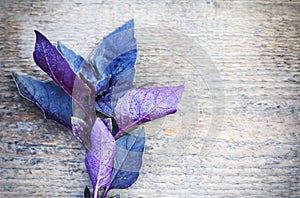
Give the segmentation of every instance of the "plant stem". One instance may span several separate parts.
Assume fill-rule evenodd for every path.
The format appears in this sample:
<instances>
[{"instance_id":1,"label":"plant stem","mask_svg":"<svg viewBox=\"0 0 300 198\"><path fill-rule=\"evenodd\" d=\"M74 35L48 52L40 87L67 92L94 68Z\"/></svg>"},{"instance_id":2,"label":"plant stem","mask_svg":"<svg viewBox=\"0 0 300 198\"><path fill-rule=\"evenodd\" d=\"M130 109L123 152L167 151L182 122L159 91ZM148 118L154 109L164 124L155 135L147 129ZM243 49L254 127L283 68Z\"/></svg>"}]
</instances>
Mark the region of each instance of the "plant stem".
<instances>
[{"instance_id":1,"label":"plant stem","mask_svg":"<svg viewBox=\"0 0 300 198\"><path fill-rule=\"evenodd\" d=\"M98 198L98 190L95 190L94 188L93 194L93 198Z\"/></svg>"},{"instance_id":2,"label":"plant stem","mask_svg":"<svg viewBox=\"0 0 300 198\"><path fill-rule=\"evenodd\" d=\"M130 124L123 129L121 129L115 134L114 138L116 139L124 132L137 124L141 119L139 119L134 122Z\"/></svg>"},{"instance_id":3,"label":"plant stem","mask_svg":"<svg viewBox=\"0 0 300 198\"><path fill-rule=\"evenodd\" d=\"M109 190L109 187L106 187L105 190L102 195L102 198L106 198Z\"/></svg>"}]
</instances>

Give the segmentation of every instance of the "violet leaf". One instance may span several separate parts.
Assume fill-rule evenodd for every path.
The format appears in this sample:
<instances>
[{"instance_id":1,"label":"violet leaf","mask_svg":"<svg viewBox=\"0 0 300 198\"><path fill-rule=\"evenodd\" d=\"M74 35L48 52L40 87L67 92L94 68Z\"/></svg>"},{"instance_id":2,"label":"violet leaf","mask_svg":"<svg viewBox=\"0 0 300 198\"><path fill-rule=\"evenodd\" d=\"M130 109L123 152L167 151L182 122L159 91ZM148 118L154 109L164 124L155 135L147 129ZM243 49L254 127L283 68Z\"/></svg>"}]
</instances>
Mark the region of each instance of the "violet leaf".
<instances>
[{"instance_id":1,"label":"violet leaf","mask_svg":"<svg viewBox=\"0 0 300 198\"><path fill-rule=\"evenodd\" d=\"M88 136L90 136L90 132L91 128L84 120L76 117L71 117L72 132L73 134L79 142L85 146L86 148L90 150L92 148L90 138L85 138Z\"/></svg>"},{"instance_id":2,"label":"violet leaf","mask_svg":"<svg viewBox=\"0 0 300 198\"><path fill-rule=\"evenodd\" d=\"M112 132L113 128L113 126L112 119L110 118L106 118L102 120L103 122L106 126L109 131Z\"/></svg>"},{"instance_id":3,"label":"violet leaf","mask_svg":"<svg viewBox=\"0 0 300 198\"><path fill-rule=\"evenodd\" d=\"M75 103L73 103L73 115L86 121L92 129L96 118L96 114L94 106L95 100L95 95L94 86L87 80L85 78L80 72L79 74L79 78L77 78L74 82L73 90L73 94L72 96L75 101L78 101ZM90 135L86 138L90 139ZM82 84L85 83L84 85Z\"/></svg>"},{"instance_id":4,"label":"violet leaf","mask_svg":"<svg viewBox=\"0 0 300 198\"><path fill-rule=\"evenodd\" d=\"M58 86L53 82L43 82L32 78L27 76L20 75L14 72L12 74L17 86L21 96L25 98L37 106L43 113L47 119L53 120L61 124L71 130L72 103L71 98Z\"/></svg>"},{"instance_id":5,"label":"violet leaf","mask_svg":"<svg viewBox=\"0 0 300 198\"><path fill-rule=\"evenodd\" d=\"M114 161L114 168L112 176L112 182L109 188L118 188L122 189L130 187L137 179L139 175L139 171L141 167L142 163L142 158L144 150L145 140L145 132L144 128L138 128L124 135L117 140L116 139L117 149Z\"/></svg>"},{"instance_id":6,"label":"violet leaf","mask_svg":"<svg viewBox=\"0 0 300 198\"><path fill-rule=\"evenodd\" d=\"M85 161L86 167L92 183L94 189L93 193L93 197L97 197L99 189L104 187L108 187L111 182L115 152L116 152L116 143L111 133L107 128L105 124L102 122L100 118L97 118L91 132L91 139L92 149L87 153Z\"/></svg>"},{"instance_id":7,"label":"violet leaf","mask_svg":"<svg viewBox=\"0 0 300 198\"><path fill-rule=\"evenodd\" d=\"M90 84L84 77L80 72L79 76L82 81L80 80L75 80L73 88L74 89L73 94L73 99L77 101L78 102L73 102L73 114L74 118L72 118L72 131L76 138L89 150L91 150L91 132L96 119L96 113L94 108L95 98L95 93L93 85ZM86 82L86 86L82 86L81 82Z\"/></svg>"},{"instance_id":8,"label":"violet leaf","mask_svg":"<svg viewBox=\"0 0 300 198\"><path fill-rule=\"evenodd\" d=\"M85 111L85 107L78 101L81 98L75 97L73 93L76 89L75 94L78 88L83 89L87 89L83 92L80 93L86 93L90 92L87 83L83 79L76 75L65 58L61 54L54 45L52 45L48 39L38 31L35 31L36 35L36 39L35 50L33 54L34 59L38 66L44 71L74 100L79 106L82 110L84 112L87 114ZM91 93L88 94L91 95Z\"/></svg>"},{"instance_id":9,"label":"violet leaf","mask_svg":"<svg viewBox=\"0 0 300 198\"><path fill-rule=\"evenodd\" d=\"M63 44L59 41L57 43L57 48L65 58L69 64L72 70L76 73L78 72L81 67L81 66L84 62L85 61L84 58L79 55L78 56L75 52L68 48Z\"/></svg>"},{"instance_id":10,"label":"violet leaf","mask_svg":"<svg viewBox=\"0 0 300 198\"><path fill-rule=\"evenodd\" d=\"M36 39L35 50L33 54L34 59L37 65L51 77L61 88L65 90L65 92L71 96L73 91L73 86L76 76L75 72L72 70L70 66L66 60L59 52L54 45L52 45L48 39L38 31L35 31L36 35Z\"/></svg>"},{"instance_id":11,"label":"violet leaf","mask_svg":"<svg viewBox=\"0 0 300 198\"><path fill-rule=\"evenodd\" d=\"M119 132L114 136L116 139L125 131L129 129L134 126L171 114L177 112L177 105L179 104L182 93L184 89L183 85L179 86L160 87L154 88L143 88L131 90L126 93L123 97L119 99L115 108L115 119L117 123L119 128Z\"/></svg>"},{"instance_id":12,"label":"violet leaf","mask_svg":"<svg viewBox=\"0 0 300 198\"><path fill-rule=\"evenodd\" d=\"M84 198L91 198L91 193L88 187L86 185L84 192Z\"/></svg>"}]
</instances>

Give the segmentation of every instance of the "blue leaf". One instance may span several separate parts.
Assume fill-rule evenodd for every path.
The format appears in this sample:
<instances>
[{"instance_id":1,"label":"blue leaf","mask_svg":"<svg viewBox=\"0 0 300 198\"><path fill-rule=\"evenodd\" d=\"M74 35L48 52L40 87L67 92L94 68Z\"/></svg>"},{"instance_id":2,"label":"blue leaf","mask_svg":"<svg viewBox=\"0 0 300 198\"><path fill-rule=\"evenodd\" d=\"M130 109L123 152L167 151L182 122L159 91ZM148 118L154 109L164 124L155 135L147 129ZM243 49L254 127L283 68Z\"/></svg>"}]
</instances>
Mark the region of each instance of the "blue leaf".
<instances>
[{"instance_id":1,"label":"blue leaf","mask_svg":"<svg viewBox=\"0 0 300 198\"><path fill-rule=\"evenodd\" d=\"M129 89L133 88L133 84L135 72L135 67L134 69L137 54L137 50L131 50L119 56L118 58L114 59L104 71L101 79L98 83L96 89L97 89L96 106L96 110L97 110L107 115L112 116L114 108L116 104L117 99L123 96Z\"/></svg>"},{"instance_id":2,"label":"blue leaf","mask_svg":"<svg viewBox=\"0 0 300 198\"><path fill-rule=\"evenodd\" d=\"M135 50L136 48L136 40L134 37L134 20L130 20L122 26L118 28L107 36L103 38L104 39L100 42L92 53L90 59L91 63L96 66L100 74L102 73L109 64L111 62L116 58L121 55L127 52L128 51Z\"/></svg>"},{"instance_id":3,"label":"blue leaf","mask_svg":"<svg viewBox=\"0 0 300 198\"><path fill-rule=\"evenodd\" d=\"M130 187L137 179L139 175L139 171L141 167L142 163L142 156L144 151L145 137L145 132L144 128L138 128L116 140L117 149L114 161L114 168L112 176L112 182L109 188L118 188L122 189Z\"/></svg>"},{"instance_id":4,"label":"blue leaf","mask_svg":"<svg viewBox=\"0 0 300 198\"><path fill-rule=\"evenodd\" d=\"M59 41L58 40L57 47L58 49L67 61L74 72L75 72L78 76L80 72L83 77L80 79L85 79L89 82L86 82L89 86L91 89L95 90L95 86L100 77L96 70L94 65L93 65L87 61L81 56L76 54L75 52L68 48Z\"/></svg>"},{"instance_id":5,"label":"blue leaf","mask_svg":"<svg viewBox=\"0 0 300 198\"><path fill-rule=\"evenodd\" d=\"M60 42L58 42L58 49L67 61L74 72L80 74L90 82L85 82L92 89L93 88L96 92L96 102L95 106L98 111L108 116L113 116L113 110L116 104L117 99L123 96L127 91L133 87L133 82L135 73L135 69L134 67L137 55L136 39L134 37L134 21L130 20L122 26L118 28L103 39L94 50L90 61L86 61L81 57ZM52 71L47 68L49 67L43 65L49 65L47 56L50 52L59 58L59 54L55 54L55 49L50 48L50 42L45 38L41 34L37 33L37 42L35 56L36 62L50 75ZM49 50L45 52L42 50L45 45ZM44 60L40 60L39 56L45 56ZM52 67L50 63L50 69Z\"/></svg>"},{"instance_id":6,"label":"blue leaf","mask_svg":"<svg viewBox=\"0 0 300 198\"><path fill-rule=\"evenodd\" d=\"M66 59L68 62L73 71L76 73L78 72L80 68L84 61L84 58L79 55L78 56L75 52L68 48L59 41L58 40L57 47L57 48Z\"/></svg>"},{"instance_id":7,"label":"blue leaf","mask_svg":"<svg viewBox=\"0 0 300 198\"><path fill-rule=\"evenodd\" d=\"M102 42L96 48L93 53L91 62L96 66L97 70L100 74L100 78L97 82L96 87L96 92L97 96L96 101L96 110L97 110L105 114L105 115L112 116L114 107L115 105L114 96L112 96L114 89L121 90L123 91L118 93L118 98L122 97L126 92L128 90L133 87L133 83L135 72L134 66L136 61L137 53L136 41L134 37L134 22L135 21L131 20L104 38Z\"/></svg>"},{"instance_id":8,"label":"blue leaf","mask_svg":"<svg viewBox=\"0 0 300 198\"><path fill-rule=\"evenodd\" d=\"M61 124L71 130L72 103L72 99L58 86L53 82L42 82L33 78L17 74L17 73L13 72L12 74L14 79L16 83L21 96L27 99L37 106L44 114L47 119L51 119Z\"/></svg>"},{"instance_id":9,"label":"blue leaf","mask_svg":"<svg viewBox=\"0 0 300 198\"><path fill-rule=\"evenodd\" d=\"M113 36L113 35L125 30L132 29L134 28L134 20L132 19L130 20L123 25L112 32L107 36L103 38L105 39L109 37Z\"/></svg>"},{"instance_id":10,"label":"blue leaf","mask_svg":"<svg viewBox=\"0 0 300 198\"><path fill-rule=\"evenodd\" d=\"M96 110L108 116L113 116L113 110L116 104L116 100L124 95L127 91L133 87L133 82L135 73L135 69L134 67L137 55L136 42L134 35L134 21L130 20L122 26L118 28L103 39L92 53L92 58L89 63L80 56L76 55L73 51L69 49L60 42L58 42L58 50L64 55L74 72L82 74L89 82L95 86L96 92L96 105L95 103Z\"/></svg>"}]
</instances>

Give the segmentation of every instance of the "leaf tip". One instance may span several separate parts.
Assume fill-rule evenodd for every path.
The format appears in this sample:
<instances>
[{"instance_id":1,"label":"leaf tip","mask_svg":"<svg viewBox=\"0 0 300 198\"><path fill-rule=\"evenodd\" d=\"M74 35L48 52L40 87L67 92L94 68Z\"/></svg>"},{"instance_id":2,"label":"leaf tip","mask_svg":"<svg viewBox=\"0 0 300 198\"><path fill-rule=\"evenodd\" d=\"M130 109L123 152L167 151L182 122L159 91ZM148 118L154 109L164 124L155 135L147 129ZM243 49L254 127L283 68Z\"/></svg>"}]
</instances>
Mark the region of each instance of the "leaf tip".
<instances>
[{"instance_id":1,"label":"leaf tip","mask_svg":"<svg viewBox=\"0 0 300 198\"><path fill-rule=\"evenodd\" d=\"M64 44L60 41L58 39L57 44L57 49L61 52L63 51L61 50L65 47Z\"/></svg>"},{"instance_id":2,"label":"leaf tip","mask_svg":"<svg viewBox=\"0 0 300 198\"><path fill-rule=\"evenodd\" d=\"M45 41L50 42L42 33L36 30L34 30L36 37L36 45L37 47L37 43L40 42Z\"/></svg>"},{"instance_id":3,"label":"leaf tip","mask_svg":"<svg viewBox=\"0 0 300 198\"><path fill-rule=\"evenodd\" d=\"M43 36L38 30L34 30L34 32L36 36L36 38L42 37Z\"/></svg>"},{"instance_id":4,"label":"leaf tip","mask_svg":"<svg viewBox=\"0 0 300 198\"><path fill-rule=\"evenodd\" d=\"M180 98L181 98L183 92L185 88L185 86L184 85L180 85L176 87L179 99Z\"/></svg>"},{"instance_id":5,"label":"leaf tip","mask_svg":"<svg viewBox=\"0 0 300 198\"><path fill-rule=\"evenodd\" d=\"M14 80L18 75L17 72L13 71L11 73Z\"/></svg>"},{"instance_id":6,"label":"leaf tip","mask_svg":"<svg viewBox=\"0 0 300 198\"><path fill-rule=\"evenodd\" d=\"M88 187L86 186L84 190L84 198L91 198L91 193Z\"/></svg>"},{"instance_id":7,"label":"leaf tip","mask_svg":"<svg viewBox=\"0 0 300 198\"><path fill-rule=\"evenodd\" d=\"M20 92L18 84L18 79L20 75L16 72L14 71L12 71L11 76L12 74L12 79L13 79L17 87L19 92Z\"/></svg>"},{"instance_id":8,"label":"leaf tip","mask_svg":"<svg viewBox=\"0 0 300 198\"><path fill-rule=\"evenodd\" d=\"M179 90L183 90L182 91L186 88L185 87L184 85L181 85L177 86Z\"/></svg>"},{"instance_id":9,"label":"leaf tip","mask_svg":"<svg viewBox=\"0 0 300 198\"><path fill-rule=\"evenodd\" d=\"M127 23L132 24L130 25L134 26L134 19L132 19L134 18L130 19Z\"/></svg>"}]
</instances>

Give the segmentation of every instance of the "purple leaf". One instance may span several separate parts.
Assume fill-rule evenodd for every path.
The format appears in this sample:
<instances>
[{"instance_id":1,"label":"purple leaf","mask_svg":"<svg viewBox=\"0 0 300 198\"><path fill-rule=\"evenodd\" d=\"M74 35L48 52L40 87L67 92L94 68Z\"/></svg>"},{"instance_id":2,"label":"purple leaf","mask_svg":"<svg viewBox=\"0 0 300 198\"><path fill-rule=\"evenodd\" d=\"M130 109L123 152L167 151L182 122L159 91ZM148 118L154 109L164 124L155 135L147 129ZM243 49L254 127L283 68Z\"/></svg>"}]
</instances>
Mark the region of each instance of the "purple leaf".
<instances>
[{"instance_id":1,"label":"purple leaf","mask_svg":"<svg viewBox=\"0 0 300 198\"><path fill-rule=\"evenodd\" d=\"M90 138L87 138L88 136L90 137L90 135L91 127L83 120L79 118L75 117L71 117L72 131L73 134L79 142L85 146L86 148L90 150L92 148Z\"/></svg>"},{"instance_id":2,"label":"purple leaf","mask_svg":"<svg viewBox=\"0 0 300 198\"><path fill-rule=\"evenodd\" d=\"M88 150L91 150L92 146L91 145L91 140L87 137L91 137L91 131L92 127L88 124L84 120L77 117L71 117L72 131L73 134L79 142L83 144ZM105 125L109 131L112 131L113 129L112 122L111 118L107 118L102 120Z\"/></svg>"},{"instance_id":3,"label":"purple leaf","mask_svg":"<svg viewBox=\"0 0 300 198\"><path fill-rule=\"evenodd\" d=\"M115 119L117 123L119 128L119 132L114 136L116 140L124 131L125 131L136 125L138 125L164 116L173 113L177 112L177 106L180 100L184 88L183 84L182 86L159 87L157 88L147 88L135 89L127 92L123 97L119 99L115 108Z\"/></svg>"},{"instance_id":4,"label":"purple leaf","mask_svg":"<svg viewBox=\"0 0 300 198\"><path fill-rule=\"evenodd\" d=\"M74 90L73 95L73 99L77 101L78 102L73 103L73 116L76 118L72 118L72 131L76 138L89 150L91 149L91 132L96 119L96 112L94 108L95 98L95 93L94 89L92 85L88 86L82 86L81 81L76 80L74 83L73 90ZM81 79L89 85L89 82L80 74L79 73L80 79Z\"/></svg>"},{"instance_id":5,"label":"purple leaf","mask_svg":"<svg viewBox=\"0 0 300 198\"><path fill-rule=\"evenodd\" d=\"M37 65L51 77L57 84L61 86L61 87L65 92L71 96L72 96L73 88L74 80L75 82L76 75L66 60L59 52L54 45L52 45L48 39L38 31L35 31L36 35L36 39L35 50L33 54L34 59Z\"/></svg>"},{"instance_id":6,"label":"purple leaf","mask_svg":"<svg viewBox=\"0 0 300 198\"><path fill-rule=\"evenodd\" d=\"M117 149L114 161L114 168L112 176L112 182L109 188L120 188L122 189L130 187L137 179L139 175L139 171L141 167L142 163L142 158L144 150L145 140L145 132L144 128L138 128L126 134L116 140Z\"/></svg>"},{"instance_id":7,"label":"purple leaf","mask_svg":"<svg viewBox=\"0 0 300 198\"><path fill-rule=\"evenodd\" d=\"M14 79L16 83L21 96L27 99L37 106L44 114L47 119L51 119L61 124L71 130L71 126L72 106L72 101L70 97L59 87L53 82L42 82L27 76L20 75L14 72L12 74Z\"/></svg>"},{"instance_id":8,"label":"purple leaf","mask_svg":"<svg viewBox=\"0 0 300 198\"><path fill-rule=\"evenodd\" d=\"M92 127L95 121L96 114L94 106L95 100L95 95L94 86L89 83L81 73L79 73L79 78L78 78L74 81L73 92L73 96L72 94L73 99L78 102L73 104L73 115L86 121L92 129ZM84 81L86 84L82 85ZM91 136L87 137L90 138L90 137Z\"/></svg>"},{"instance_id":9,"label":"purple leaf","mask_svg":"<svg viewBox=\"0 0 300 198\"><path fill-rule=\"evenodd\" d=\"M110 118L106 118L102 120L103 122L106 126L109 131L112 132L113 128L112 119Z\"/></svg>"},{"instance_id":10,"label":"purple leaf","mask_svg":"<svg viewBox=\"0 0 300 198\"><path fill-rule=\"evenodd\" d=\"M91 132L91 139L92 149L87 153L85 161L86 167L94 188L93 197L96 198L98 194L99 189L104 187L108 187L111 182L112 173L115 153L116 151L116 143L110 132L100 118L97 118Z\"/></svg>"},{"instance_id":11,"label":"purple leaf","mask_svg":"<svg viewBox=\"0 0 300 198\"><path fill-rule=\"evenodd\" d=\"M88 88L87 83L77 76L70 66L67 61L56 48L55 46L51 44L49 40L43 35L39 31L35 31L36 35L36 39L35 50L33 54L36 64L44 71L74 100L79 106L85 114L89 113L85 111L85 107L78 101L82 98L74 96L73 92L78 95L77 92L78 89L85 90L80 92L86 95L91 95L91 90L90 92L89 87Z\"/></svg>"}]
</instances>

